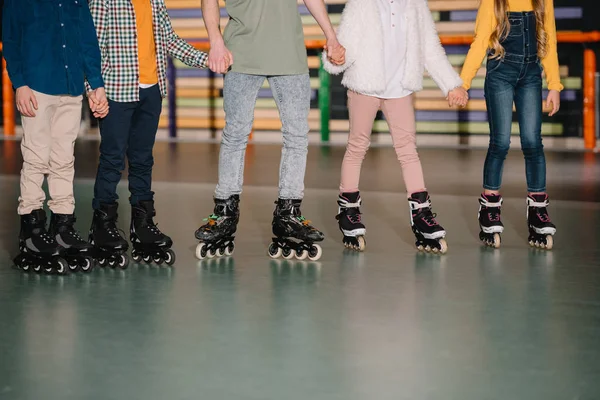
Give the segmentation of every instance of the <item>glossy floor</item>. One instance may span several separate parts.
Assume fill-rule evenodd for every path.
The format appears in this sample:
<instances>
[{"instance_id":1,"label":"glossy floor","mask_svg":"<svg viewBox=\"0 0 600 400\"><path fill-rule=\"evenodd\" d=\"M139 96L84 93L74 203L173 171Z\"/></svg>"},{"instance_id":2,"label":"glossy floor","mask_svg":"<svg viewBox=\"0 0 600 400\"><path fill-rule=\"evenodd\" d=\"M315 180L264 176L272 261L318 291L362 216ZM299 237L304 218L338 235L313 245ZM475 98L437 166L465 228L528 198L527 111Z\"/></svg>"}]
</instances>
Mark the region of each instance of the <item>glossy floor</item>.
<instances>
[{"instance_id":1,"label":"glossy floor","mask_svg":"<svg viewBox=\"0 0 600 400\"><path fill-rule=\"evenodd\" d=\"M600 400L600 203L600 162L596 154L548 153L552 200L551 211L559 230L553 252L531 251L526 242L521 155L512 153L504 173L508 192L503 215L507 226L500 251L480 247L476 222L478 183L484 151L425 149L421 151L435 210L448 232L449 253L443 257L416 253L409 225L407 206L392 149L373 149L365 165L364 210L368 233L368 250L360 255L343 250L335 221L337 176L342 150L311 148L304 214L326 233L323 258L319 262L273 261L266 256L278 165L278 148L258 145L249 159L236 252L232 258L206 261L195 260L193 232L210 211L215 171L213 144L158 144L155 186L159 227L173 236L178 260L173 268L133 264L126 272L100 268L90 274L61 277L25 274L11 268L19 226L16 212L19 155L9 150L15 143L3 142L0 184L0 399L179 399L508 400ZM80 230L86 232L91 220L92 177L97 143L78 144L78 176L76 187ZM122 200L120 226L126 231L130 214L125 183L119 188Z\"/></svg>"}]
</instances>

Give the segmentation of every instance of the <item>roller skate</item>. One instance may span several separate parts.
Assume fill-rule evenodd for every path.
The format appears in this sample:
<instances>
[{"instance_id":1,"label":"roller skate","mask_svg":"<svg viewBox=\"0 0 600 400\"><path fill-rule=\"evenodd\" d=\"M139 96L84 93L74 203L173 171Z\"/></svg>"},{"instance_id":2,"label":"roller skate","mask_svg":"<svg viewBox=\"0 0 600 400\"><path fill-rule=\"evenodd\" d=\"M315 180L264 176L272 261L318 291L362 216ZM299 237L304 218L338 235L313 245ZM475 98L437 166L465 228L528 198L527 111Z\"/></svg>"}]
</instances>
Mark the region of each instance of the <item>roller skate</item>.
<instances>
[{"instance_id":1,"label":"roller skate","mask_svg":"<svg viewBox=\"0 0 600 400\"><path fill-rule=\"evenodd\" d=\"M279 199L276 203L272 225L272 229L274 237L268 249L268 253L270 257L275 259L282 256L286 259L291 259L295 257L299 260L303 260L307 258L312 261L318 261L322 255L322 248L314 242L320 242L324 240L324 234L309 224L311 222L301 215L300 206L302 200Z\"/></svg>"},{"instance_id":2,"label":"roller skate","mask_svg":"<svg viewBox=\"0 0 600 400\"><path fill-rule=\"evenodd\" d=\"M75 228L76 218L74 214L58 214L52 213L50 222L49 233L63 249L62 253L69 265L69 269L73 272L81 271L86 272L90 272L93 267L93 258L91 255L93 247L81 237L79 233Z\"/></svg>"},{"instance_id":3,"label":"roller skate","mask_svg":"<svg viewBox=\"0 0 600 400\"><path fill-rule=\"evenodd\" d=\"M501 235L504 229L504 225L501 221L501 208L503 200L500 194L491 195L481 194L479 201L480 205L478 213L478 218L481 230L479 234L480 240L487 246L495 248L500 248L501 242Z\"/></svg>"},{"instance_id":4,"label":"roller skate","mask_svg":"<svg viewBox=\"0 0 600 400\"><path fill-rule=\"evenodd\" d=\"M436 215L431 210L431 202L427 191L413 193L409 199L411 222L411 226L417 240L415 244L418 250L422 251L445 254L449 248L445 240L446 232L442 226L435 219Z\"/></svg>"},{"instance_id":5,"label":"roller skate","mask_svg":"<svg viewBox=\"0 0 600 400\"><path fill-rule=\"evenodd\" d=\"M344 193L340 194L337 202L338 204L338 214L336 218L339 224L339 228L343 234L343 243L346 248L358 251L364 251L366 244L365 236L366 230L365 226L362 222L361 217L360 208L362 201L359 192L354 192L352 193Z\"/></svg>"},{"instance_id":6,"label":"roller skate","mask_svg":"<svg viewBox=\"0 0 600 400\"><path fill-rule=\"evenodd\" d=\"M93 251L94 257L101 267L110 266L112 269L118 267L125 270L129 264L129 259L126 253L129 247L127 242L120 233L116 225L118 216L117 212L118 208L117 202L109 204L102 203L99 209L95 210L89 235L89 241L94 247Z\"/></svg>"},{"instance_id":7,"label":"roller skate","mask_svg":"<svg viewBox=\"0 0 600 400\"><path fill-rule=\"evenodd\" d=\"M21 215L21 226L19 238L19 245L20 253L15 257L14 262L17 267L24 271L28 271L32 270L37 273L56 273L62 275L67 274L69 270L69 266L66 260L61 257L62 248L51 235L48 234L46 227L46 215L43 209L33 210L30 214Z\"/></svg>"},{"instance_id":8,"label":"roller skate","mask_svg":"<svg viewBox=\"0 0 600 400\"><path fill-rule=\"evenodd\" d=\"M202 225L195 233L195 237L200 241L196 248L196 257L201 260L206 258L210 258L226 256L231 256L235 250L234 235L237 229L237 225L239 221L239 203L240 199L239 195L231 195L227 200L219 199L215 199L215 205L213 213L205 220L206 224Z\"/></svg>"},{"instance_id":9,"label":"roller skate","mask_svg":"<svg viewBox=\"0 0 600 400\"><path fill-rule=\"evenodd\" d=\"M529 231L528 241L530 246L550 250L553 248L553 236L556 232L556 226L552 223L547 210L549 203L549 197L545 194L536 194L527 196L527 220Z\"/></svg>"},{"instance_id":10,"label":"roller skate","mask_svg":"<svg viewBox=\"0 0 600 400\"><path fill-rule=\"evenodd\" d=\"M132 259L136 262L143 261L147 263L154 262L160 266L163 262L170 266L174 264L176 259L175 253L171 248L173 243L170 237L161 232L152 219L156 214L153 200L146 201L139 201L137 205L132 206L130 230L130 240L132 244Z\"/></svg>"}]
</instances>

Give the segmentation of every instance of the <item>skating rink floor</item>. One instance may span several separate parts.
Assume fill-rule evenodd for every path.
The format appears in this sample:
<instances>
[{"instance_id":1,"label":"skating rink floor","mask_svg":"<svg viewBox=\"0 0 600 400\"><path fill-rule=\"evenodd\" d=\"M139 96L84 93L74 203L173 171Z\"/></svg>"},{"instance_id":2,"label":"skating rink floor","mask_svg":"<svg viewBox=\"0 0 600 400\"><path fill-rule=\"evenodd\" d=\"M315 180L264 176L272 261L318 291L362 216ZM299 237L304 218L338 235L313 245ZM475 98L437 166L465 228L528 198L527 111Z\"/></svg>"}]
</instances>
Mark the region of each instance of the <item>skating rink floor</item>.
<instances>
[{"instance_id":1,"label":"skating rink floor","mask_svg":"<svg viewBox=\"0 0 600 400\"><path fill-rule=\"evenodd\" d=\"M400 171L391 148L372 148L364 164L362 185L368 249L364 254L345 252L335 220L338 178L343 147L310 147L303 213L326 233L323 258L319 262L273 261L266 256L276 189L280 147L275 145L249 146L236 252L232 258L196 261L194 231L212 210L212 195L217 175L218 144L157 143L154 185L160 228L174 238L178 261L173 268L132 264L127 271L98 269L87 275L49 276L21 273L10 264L17 250L18 218L16 212L20 158L18 141L2 141L0 147L0 400L108 399L305 400L600 400L600 154L575 152L548 152L548 189L552 200L550 212L558 228L553 251L531 250L526 242L524 165L520 150L511 150L504 172L505 194L503 247L499 251L482 247L478 240L477 212L484 150L423 148L420 152L435 211L448 233L449 253L442 257L415 251ZM79 230L86 233L91 220L90 204L99 143L86 140L76 145L77 163L76 197ZM127 232L130 214L126 181L119 187L121 198L120 225Z\"/></svg>"}]
</instances>

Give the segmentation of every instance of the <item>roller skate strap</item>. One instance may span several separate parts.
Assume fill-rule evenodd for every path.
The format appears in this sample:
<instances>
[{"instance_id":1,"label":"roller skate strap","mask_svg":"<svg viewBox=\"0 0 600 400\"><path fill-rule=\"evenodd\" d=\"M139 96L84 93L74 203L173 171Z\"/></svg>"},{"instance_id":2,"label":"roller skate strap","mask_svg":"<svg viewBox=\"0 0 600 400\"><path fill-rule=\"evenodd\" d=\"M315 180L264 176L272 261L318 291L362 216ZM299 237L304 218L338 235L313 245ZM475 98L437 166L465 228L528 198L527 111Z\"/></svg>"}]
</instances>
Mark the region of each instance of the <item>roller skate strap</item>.
<instances>
[{"instance_id":1,"label":"roller skate strap","mask_svg":"<svg viewBox=\"0 0 600 400\"><path fill-rule=\"evenodd\" d=\"M502 200L498 202L490 202L485 199L484 197L480 198L480 204L486 207L491 208L500 208L502 205Z\"/></svg>"},{"instance_id":2,"label":"roller skate strap","mask_svg":"<svg viewBox=\"0 0 600 400\"><path fill-rule=\"evenodd\" d=\"M534 201L530 198L527 198L527 205L531 207L540 208L548 207L549 203L549 201L539 202Z\"/></svg>"},{"instance_id":3,"label":"roller skate strap","mask_svg":"<svg viewBox=\"0 0 600 400\"><path fill-rule=\"evenodd\" d=\"M427 200L427 201L423 203L419 203L415 201L409 201L409 203L411 210L417 210L431 207L431 201Z\"/></svg>"},{"instance_id":4,"label":"roller skate strap","mask_svg":"<svg viewBox=\"0 0 600 400\"><path fill-rule=\"evenodd\" d=\"M351 203L345 202L340 204L341 207L346 208L358 208L361 206L361 202L360 201L356 203Z\"/></svg>"}]
</instances>

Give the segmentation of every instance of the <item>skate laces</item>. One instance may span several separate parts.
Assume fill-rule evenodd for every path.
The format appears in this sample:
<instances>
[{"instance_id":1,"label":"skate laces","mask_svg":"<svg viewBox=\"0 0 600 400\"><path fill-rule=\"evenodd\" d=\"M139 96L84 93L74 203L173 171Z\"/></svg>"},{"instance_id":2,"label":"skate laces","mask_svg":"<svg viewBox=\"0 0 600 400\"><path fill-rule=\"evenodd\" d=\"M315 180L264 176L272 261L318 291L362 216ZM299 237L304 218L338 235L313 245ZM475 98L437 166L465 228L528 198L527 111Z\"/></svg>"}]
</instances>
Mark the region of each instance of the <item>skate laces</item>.
<instances>
[{"instance_id":1,"label":"skate laces","mask_svg":"<svg viewBox=\"0 0 600 400\"><path fill-rule=\"evenodd\" d=\"M429 226L435 226L439 224L436 220L437 214L432 212L430 208L429 208L422 210L422 220L426 222Z\"/></svg>"},{"instance_id":2,"label":"skate laces","mask_svg":"<svg viewBox=\"0 0 600 400\"><path fill-rule=\"evenodd\" d=\"M307 219L303 216L302 215L297 217L296 217L298 221L302 223L305 226L310 226L311 221Z\"/></svg>"},{"instance_id":3,"label":"skate laces","mask_svg":"<svg viewBox=\"0 0 600 400\"><path fill-rule=\"evenodd\" d=\"M221 216L219 216L215 214L211 214L208 218L204 218L203 220L205 223L206 221L208 226L206 227L207 229L215 225L220 217Z\"/></svg>"}]
</instances>

